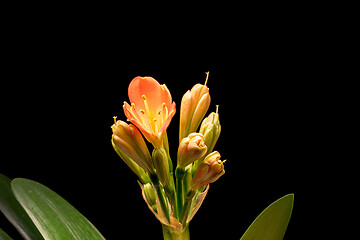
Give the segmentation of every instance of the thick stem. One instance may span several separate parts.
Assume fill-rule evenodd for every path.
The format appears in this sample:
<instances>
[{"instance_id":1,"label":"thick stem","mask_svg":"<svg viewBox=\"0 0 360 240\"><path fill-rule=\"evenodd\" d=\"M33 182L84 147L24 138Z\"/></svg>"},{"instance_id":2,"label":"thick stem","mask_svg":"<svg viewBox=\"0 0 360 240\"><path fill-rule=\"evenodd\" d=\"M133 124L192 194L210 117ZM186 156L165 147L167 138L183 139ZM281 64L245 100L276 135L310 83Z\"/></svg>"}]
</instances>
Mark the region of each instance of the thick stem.
<instances>
[{"instance_id":1,"label":"thick stem","mask_svg":"<svg viewBox=\"0 0 360 240\"><path fill-rule=\"evenodd\" d=\"M176 228L170 227L172 226L162 225L163 235L164 240L188 240L190 239L189 224L187 224L184 229L180 230Z\"/></svg>"},{"instance_id":2,"label":"thick stem","mask_svg":"<svg viewBox=\"0 0 360 240\"><path fill-rule=\"evenodd\" d=\"M184 195L183 182L184 174L185 172L183 168L177 167L175 171L176 181L176 189L177 211L177 215L178 220L182 211L184 200Z\"/></svg>"},{"instance_id":3,"label":"thick stem","mask_svg":"<svg viewBox=\"0 0 360 240\"><path fill-rule=\"evenodd\" d=\"M191 203L194 196L196 192L191 190L186 194L185 198L185 202L179 219L180 223L184 224L182 225L186 224L186 220L187 220L190 209Z\"/></svg>"}]
</instances>

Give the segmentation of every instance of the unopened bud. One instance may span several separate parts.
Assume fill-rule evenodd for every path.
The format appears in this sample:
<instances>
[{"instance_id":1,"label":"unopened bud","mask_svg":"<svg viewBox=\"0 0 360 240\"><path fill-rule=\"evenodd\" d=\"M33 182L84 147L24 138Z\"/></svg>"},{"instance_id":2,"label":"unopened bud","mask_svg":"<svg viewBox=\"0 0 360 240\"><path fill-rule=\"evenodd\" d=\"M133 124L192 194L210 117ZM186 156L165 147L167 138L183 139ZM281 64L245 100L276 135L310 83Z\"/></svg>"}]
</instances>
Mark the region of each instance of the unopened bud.
<instances>
[{"instance_id":1,"label":"unopened bud","mask_svg":"<svg viewBox=\"0 0 360 240\"><path fill-rule=\"evenodd\" d=\"M180 119L179 142L190 133L195 132L199 126L201 121L205 115L209 107L211 99L210 100L209 89L206 85L196 84L193 88L185 93L183 97L181 102L180 115Z\"/></svg>"},{"instance_id":2,"label":"unopened bud","mask_svg":"<svg viewBox=\"0 0 360 240\"><path fill-rule=\"evenodd\" d=\"M156 194L155 190L152 185L153 184L148 183L146 184L144 184L143 187L144 192L147 203L156 211L157 211L156 208Z\"/></svg>"},{"instance_id":3,"label":"unopened bud","mask_svg":"<svg viewBox=\"0 0 360 240\"><path fill-rule=\"evenodd\" d=\"M157 174L162 184L165 185L168 183L170 175L169 174L169 166L167 153L163 147L159 147L154 149L152 154L153 162L155 168L157 172Z\"/></svg>"},{"instance_id":4,"label":"unopened bud","mask_svg":"<svg viewBox=\"0 0 360 240\"><path fill-rule=\"evenodd\" d=\"M118 148L121 152L125 154L135 162L142 168L149 173L154 173L154 168L153 168L150 154L145 142L139 131L136 127L131 124L130 125L120 120L115 122L112 126L113 136L112 134L112 139L114 146Z\"/></svg>"},{"instance_id":5,"label":"unopened bud","mask_svg":"<svg viewBox=\"0 0 360 240\"><path fill-rule=\"evenodd\" d=\"M220 120L219 122L218 106L217 109L216 113L214 112L210 113L209 116L204 119L201 125L199 133L203 134L203 135L205 139L205 143L208 147L207 152L208 153L212 152L218 139L220 135L221 129Z\"/></svg>"},{"instance_id":6,"label":"unopened bud","mask_svg":"<svg viewBox=\"0 0 360 240\"><path fill-rule=\"evenodd\" d=\"M207 150L207 146L205 144L203 135L199 133L192 133L187 137L182 139L182 140L179 145L178 152L178 166L184 168L188 165L204 156Z\"/></svg>"},{"instance_id":7,"label":"unopened bud","mask_svg":"<svg viewBox=\"0 0 360 240\"><path fill-rule=\"evenodd\" d=\"M225 161L220 160L221 156L220 156L219 152L215 151L205 157L204 161L201 162L198 168L194 174L192 180L192 187L193 189L197 189L201 187L214 182L221 176L225 173L225 172L223 164Z\"/></svg>"}]
</instances>

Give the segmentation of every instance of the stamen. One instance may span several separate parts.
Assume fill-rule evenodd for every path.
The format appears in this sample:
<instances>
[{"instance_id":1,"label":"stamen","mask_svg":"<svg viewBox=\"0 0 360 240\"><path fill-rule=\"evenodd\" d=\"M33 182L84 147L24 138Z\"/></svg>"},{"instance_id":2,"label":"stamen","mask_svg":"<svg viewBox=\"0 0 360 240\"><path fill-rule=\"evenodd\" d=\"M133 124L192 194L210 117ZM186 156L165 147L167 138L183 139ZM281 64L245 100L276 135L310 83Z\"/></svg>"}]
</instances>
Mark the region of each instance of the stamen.
<instances>
[{"instance_id":1,"label":"stamen","mask_svg":"<svg viewBox=\"0 0 360 240\"><path fill-rule=\"evenodd\" d=\"M157 120L155 117L153 120L155 128L155 132L153 133L157 133L158 131L158 127Z\"/></svg>"},{"instance_id":2,"label":"stamen","mask_svg":"<svg viewBox=\"0 0 360 240\"><path fill-rule=\"evenodd\" d=\"M135 110L135 104L133 103L131 103L130 113L131 111L131 113L137 121L142 122L141 118Z\"/></svg>"},{"instance_id":3,"label":"stamen","mask_svg":"<svg viewBox=\"0 0 360 240\"><path fill-rule=\"evenodd\" d=\"M116 124L117 116L114 116L113 118L114 120L115 125Z\"/></svg>"},{"instance_id":4,"label":"stamen","mask_svg":"<svg viewBox=\"0 0 360 240\"><path fill-rule=\"evenodd\" d=\"M165 103L162 103L162 106L165 111L165 115L167 118L168 114L168 109Z\"/></svg>"},{"instance_id":5,"label":"stamen","mask_svg":"<svg viewBox=\"0 0 360 240\"><path fill-rule=\"evenodd\" d=\"M165 121L168 116L168 108L167 108L165 103L162 103L162 106L164 111L162 115L162 122L166 122Z\"/></svg>"},{"instance_id":6,"label":"stamen","mask_svg":"<svg viewBox=\"0 0 360 240\"><path fill-rule=\"evenodd\" d=\"M206 73L207 76L206 77L205 84L204 84L206 87L209 75L209 71L207 72Z\"/></svg>"},{"instance_id":7,"label":"stamen","mask_svg":"<svg viewBox=\"0 0 360 240\"><path fill-rule=\"evenodd\" d=\"M150 118L152 114L151 113L149 106L147 102L146 96L144 95L142 95L143 101L144 99L144 103L145 109L146 111L149 116L147 116L151 119L152 118Z\"/></svg>"},{"instance_id":8,"label":"stamen","mask_svg":"<svg viewBox=\"0 0 360 240\"><path fill-rule=\"evenodd\" d=\"M218 111L219 105L216 105L216 113L218 113Z\"/></svg>"}]
</instances>

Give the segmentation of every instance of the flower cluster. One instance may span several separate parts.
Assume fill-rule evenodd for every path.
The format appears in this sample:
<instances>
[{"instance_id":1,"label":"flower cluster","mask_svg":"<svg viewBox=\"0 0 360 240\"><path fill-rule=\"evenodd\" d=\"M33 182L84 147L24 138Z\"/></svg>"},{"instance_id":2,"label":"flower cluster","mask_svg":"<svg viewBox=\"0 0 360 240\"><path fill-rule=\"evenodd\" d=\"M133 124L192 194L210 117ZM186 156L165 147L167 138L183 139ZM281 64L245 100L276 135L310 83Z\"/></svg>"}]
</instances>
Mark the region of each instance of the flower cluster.
<instances>
[{"instance_id":1,"label":"flower cluster","mask_svg":"<svg viewBox=\"0 0 360 240\"><path fill-rule=\"evenodd\" d=\"M170 155L168 137L166 131L176 111L176 104L172 100L171 94L165 84L161 85L152 77L136 77L131 82L128 89L130 103L124 102L123 108L129 124L114 117L115 122L112 126L112 143L115 150L132 171L139 177L144 199L151 210L163 225L163 226L182 233L188 228L188 224L199 208L203 201L209 188L208 186L225 173L223 163L226 161L221 161L219 152L213 151L221 131L218 111L218 107L204 119L211 102L208 86L197 84L184 94L180 108L179 143L177 154L177 163L175 172ZM145 139L153 145L153 149L151 155Z\"/></svg>"}]
</instances>

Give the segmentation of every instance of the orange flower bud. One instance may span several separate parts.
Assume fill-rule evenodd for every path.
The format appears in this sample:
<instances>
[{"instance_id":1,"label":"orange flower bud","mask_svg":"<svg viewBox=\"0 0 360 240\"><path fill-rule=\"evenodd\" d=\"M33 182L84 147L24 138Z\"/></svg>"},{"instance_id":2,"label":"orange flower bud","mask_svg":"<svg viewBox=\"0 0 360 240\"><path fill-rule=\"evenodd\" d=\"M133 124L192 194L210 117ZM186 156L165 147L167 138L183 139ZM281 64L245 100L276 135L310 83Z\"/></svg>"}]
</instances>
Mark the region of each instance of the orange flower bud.
<instances>
[{"instance_id":1,"label":"orange flower bud","mask_svg":"<svg viewBox=\"0 0 360 240\"><path fill-rule=\"evenodd\" d=\"M187 137L182 139L182 140L179 145L178 152L178 166L184 168L188 165L200 158L205 154L207 150L207 146L205 144L203 135L199 133L192 133Z\"/></svg>"},{"instance_id":2,"label":"orange flower bud","mask_svg":"<svg viewBox=\"0 0 360 240\"><path fill-rule=\"evenodd\" d=\"M180 113L180 121L179 138L179 142L190 133L195 132L199 126L209 107L211 99L209 93L209 88L205 85L200 84L196 84L193 88L185 93L182 99Z\"/></svg>"},{"instance_id":3,"label":"orange flower bud","mask_svg":"<svg viewBox=\"0 0 360 240\"><path fill-rule=\"evenodd\" d=\"M130 125L123 121L119 120L112 125L112 129L113 133L112 138L115 148L116 147L130 158L142 168L149 173L154 173L154 167L153 167L150 154L145 142L139 131L136 127L131 124Z\"/></svg>"},{"instance_id":4,"label":"orange flower bud","mask_svg":"<svg viewBox=\"0 0 360 240\"><path fill-rule=\"evenodd\" d=\"M191 184L193 189L197 189L201 187L214 182L221 176L225 173L224 167L223 164L225 161L221 161L219 152L215 151L206 156L206 158L201 163L196 171L193 176L192 182Z\"/></svg>"}]
</instances>

